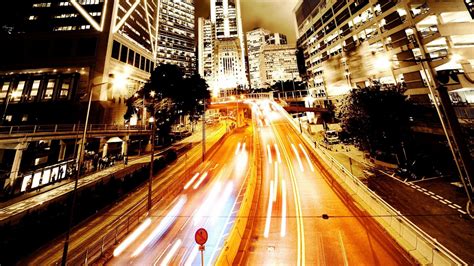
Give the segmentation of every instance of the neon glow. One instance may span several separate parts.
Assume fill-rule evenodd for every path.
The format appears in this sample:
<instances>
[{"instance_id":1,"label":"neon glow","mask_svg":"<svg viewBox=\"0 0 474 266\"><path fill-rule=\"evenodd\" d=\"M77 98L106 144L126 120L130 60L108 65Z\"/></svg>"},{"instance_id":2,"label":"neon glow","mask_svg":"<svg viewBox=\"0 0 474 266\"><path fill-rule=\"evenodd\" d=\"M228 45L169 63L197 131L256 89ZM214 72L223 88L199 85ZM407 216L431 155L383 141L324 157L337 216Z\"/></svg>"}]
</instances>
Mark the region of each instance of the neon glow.
<instances>
[{"instance_id":1,"label":"neon glow","mask_svg":"<svg viewBox=\"0 0 474 266\"><path fill-rule=\"evenodd\" d=\"M161 237L169 228L176 219L179 213L188 199L184 196L181 196L178 201L175 205L162 220L158 225L133 253L131 257L136 257L150 244Z\"/></svg>"},{"instance_id":2,"label":"neon glow","mask_svg":"<svg viewBox=\"0 0 474 266\"><path fill-rule=\"evenodd\" d=\"M143 223L131 234L114 250L113 255L116 257L120 255L129 245L137 239L139 235L143 233L145 229L149 227L151 223L151 218L146 218Z\"/></svg>"}]
</instances>

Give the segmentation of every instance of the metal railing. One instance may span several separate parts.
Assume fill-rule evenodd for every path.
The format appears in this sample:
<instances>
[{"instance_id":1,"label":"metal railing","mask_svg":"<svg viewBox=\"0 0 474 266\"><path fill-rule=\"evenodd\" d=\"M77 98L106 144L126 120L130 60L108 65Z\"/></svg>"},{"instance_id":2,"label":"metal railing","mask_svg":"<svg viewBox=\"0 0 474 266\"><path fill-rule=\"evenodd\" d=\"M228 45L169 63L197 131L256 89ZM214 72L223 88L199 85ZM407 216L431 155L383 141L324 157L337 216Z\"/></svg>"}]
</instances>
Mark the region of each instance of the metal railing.
<instances>
[{"instance_id":1,"label":"metal railing","mask_svg":"<svg viewBox=\"0 0 474 266\"><path fill-rule=\"evenodd\" d=\"M0 126L0 138L2 134L3 135L26 134L46 133L50 133L81 132L84 130L84 125L74 124L55 124L53 125L20 125L4 126ZM147 125L141 126L116 125L110 124L90 124L87 129L89 132L106 131L139 131L150 130L150 127L146 126Z\"/></svg>"},{"instance_id":2,"label":"metal railing","mask_svg":"<svg viewBox=\"0 0 474 266\"><path fill-rule=\"evenodd\" d=\"M294 90L296 91L291 91L279 92L275 93L275 98L282 99L280 98L286 99L290 99L302 98L306 97L310 94L308 90Z\"/></svg>"},{"instance_id":3,"label":"metal railing","mask_svg":"<svg viewBox=\"0 0 474 266\"><path fill-rule=\"evenodd\" d=\"M354 193L353 196L358 196L365 204L369 208L368 212L372 214L374 219L378 221L380 225L391 230L387 230L393 237L403 240L405 249L420 254L430 265L468 265L464 261L404 216L380 197L375 192L371 190L349 170L316 143L305 132L300 135L308 146L337 174L336 180L342 185L346 191ZM282 107L281 110L295 130L299 133L300 127ZM409 250L406 244L410 245Z\"/></svg>"}]
</instances>

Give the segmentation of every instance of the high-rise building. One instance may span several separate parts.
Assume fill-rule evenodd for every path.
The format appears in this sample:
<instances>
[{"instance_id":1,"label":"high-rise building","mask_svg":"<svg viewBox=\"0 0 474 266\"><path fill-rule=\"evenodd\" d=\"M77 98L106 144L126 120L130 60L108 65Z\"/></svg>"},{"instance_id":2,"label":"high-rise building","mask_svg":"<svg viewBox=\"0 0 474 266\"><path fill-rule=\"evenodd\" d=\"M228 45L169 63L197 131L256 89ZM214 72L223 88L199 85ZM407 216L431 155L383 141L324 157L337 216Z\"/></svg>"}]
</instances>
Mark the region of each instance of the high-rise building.
<instances>
[{"instance_id":1,"label":"high-rise building","mask_svg":"<svg viewBox=\"0 0 474 266\"><path fill-rule=\"evenodd\" d=\"M215 94L222 90L248 86L246 75L245 50L240 10L240 0L211 0L211 15L209 20L200 19L202 25L199 29L199 53L202 57L198 59L201 73L203 74L214 93ZM209 49L212 49L212 54L208 53ZM204 63L212 61L212 65ZM211 54L211 58L204 57ZM207 77L205 73L209 74Z\"/></svg>"},{"instance_id":2,"label":"high-rise building","mask_svg":"<svg viewBox=\"0 0 474 266\"><path fill-rule=\"evenodd\" d=\"M287 39L285 35L278 33L271 33L270 31L260 28L254 30L246 33L247 39L247 45L249 60L249 69L250 83L252 88L263 88L271 86L277 81L296 80L300 80L300 79L297 67L296 54L296 47L287 44Z\"/></svg>"},{"instance_id":3,"label":"high-rise building","mask_svg":"<svg viewBox=\"0 0 474 266\"><path fill-rule=\"evenodd\" d=\"M323 1L301 0L294 10L298 37L297 45L303 50L307 69L310 75L310 87L323 97L331 97L347 93L350 88L369 86L374 80L383 83L399 83L405 85L405 94L414 100L429 104L431 100L428 86L435 87L436 74L444 70L453 70L458 79L450 81L448 87L451 97L458 102L473 102L474 57L472 1L455 0L447 2L431 1L418 2L410 0L393 1L387 0L359 0L355 1L337 0L331 2Z\"/></svg>"},{"instance_id":4,"label":"high-rise building","mask_svg":"<svg viewBox=\"0 0 474 266\"><path fill-rule=\"evenodd\" d=\"M193 0L159 0L159 19L158 26L159 30L158 35L158 40L157 63L166 63L180 66L188 76L192 75L195 71L195 53L194 28L195 10Z\"/></svg>"},{"instance_id":5,"label":"high-rise building","mask_svg":"<svg viewBox=\"0 0 474 266\"><path fill-rule=\"evenodd\" d=\"M8 105L5 115L5 123L23 124L42 123L76 123L80 120L84 120L84 110L88 91L92 91L93 98L92 109L95 115L91 117L91 123L123 123L126 108L124 100L134 93L149 77L157 62L175 63L183 67L187 73L192 73L194 62L193 26L194 8L191 0L170 1L142 0L31 0L31 5L23 10L23 17L14 27L10 34L2 34L0 38L2 43L0 71L0 102ZM111 85L110 75L127 75L128 87L120 89Z\"/></svg>"}]
</instances>

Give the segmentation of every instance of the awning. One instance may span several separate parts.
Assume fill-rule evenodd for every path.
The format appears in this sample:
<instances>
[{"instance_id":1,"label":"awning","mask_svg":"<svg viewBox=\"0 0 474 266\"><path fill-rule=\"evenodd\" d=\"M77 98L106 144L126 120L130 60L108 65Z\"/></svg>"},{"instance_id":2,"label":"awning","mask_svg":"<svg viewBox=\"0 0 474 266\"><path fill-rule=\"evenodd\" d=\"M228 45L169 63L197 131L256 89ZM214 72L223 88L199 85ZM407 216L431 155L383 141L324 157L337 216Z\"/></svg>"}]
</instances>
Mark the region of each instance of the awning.
<instances>
[{"instance_id":1,"label":"awning","mask_svg":"<svg viewBox=\"0 0 474 266\"><path fill-rule=\"evenodd\" d=\"M123 142L123 140L121 138L117 137L113 137L111 138L106 142L109 143L116 143Z\"/></svg>"}]
</instances>

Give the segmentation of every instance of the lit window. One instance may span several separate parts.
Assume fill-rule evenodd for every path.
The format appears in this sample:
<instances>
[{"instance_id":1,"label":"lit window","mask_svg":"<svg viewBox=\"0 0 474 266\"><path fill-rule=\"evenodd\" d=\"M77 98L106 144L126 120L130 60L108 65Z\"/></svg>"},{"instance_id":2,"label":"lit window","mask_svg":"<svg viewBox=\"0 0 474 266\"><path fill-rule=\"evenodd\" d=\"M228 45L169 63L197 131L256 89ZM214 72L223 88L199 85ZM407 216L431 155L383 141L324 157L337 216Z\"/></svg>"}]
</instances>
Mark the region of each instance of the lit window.
<instances>
[{"instance_id":1,"label":"lit window","mask_svg":"<svg viewBox=\"0 0 474 266\"><path fill-rule=\"evenodd\" d=\"M1 89L0 94L0 100L4 100L7 96L8 90L9 90L10 82L4 82Z\"/></svg>"},{"instance_id":2,"label":"lit window","mask_svg":"<svg viewBox=\"0 0 474 266\"><path fill-rule=\"evenodd\" d=\"M38 17L36 16L32 16L34 15L28 17L30 18L27 19L32 20L37 20Z\"/></svg>"},{"instance_id":3,"label":"lit window","mask_svg":"<svg viewBox=\"0 0 474 266\"><path fill-rule=\"evenodd\" d=\"M54 92L55 80L51 79L50 79L47 84L46 90L44 91L43 100L48 100L52 99L53 93Z\"/></svg>"},{"instance_id":4,"label":"lit window","mask_svg":"<svg viewBox=\"0 0 474 266\"><path fill-rule=\"evenodd\" d=\"M70 89L71 80L69 78L68 80L64 80L62 84L59 97L61 98L59 99L64 99L68 98L69 93Z\"/></svg>"},{"instance_id":5,"label":"lit window","mask_svg":"<svg viewBox=\"0 0 474 266\"><path fill-rule=\"evenodd\" d=\"M12 94L12 98L11 99L13 102L20 101L22 96L25 85L25 81L20 81L18 84L17 89L16 89L14 94Z\"/></svg>"},{"instance_id":6,"label":"lit window","mask_svg":"<svg viewBox=\"0 0 474 266\"><path fill-rule=\"evenodd\" d=\"M39 88L41 81L42 80L34 80L32 86L29 99L30 101L34 101L36 98L38 94Z\"/></svg>"}]
</instances>

